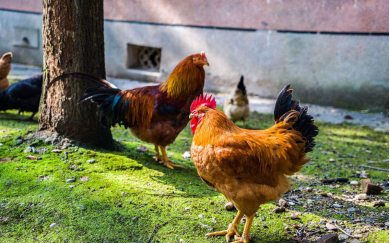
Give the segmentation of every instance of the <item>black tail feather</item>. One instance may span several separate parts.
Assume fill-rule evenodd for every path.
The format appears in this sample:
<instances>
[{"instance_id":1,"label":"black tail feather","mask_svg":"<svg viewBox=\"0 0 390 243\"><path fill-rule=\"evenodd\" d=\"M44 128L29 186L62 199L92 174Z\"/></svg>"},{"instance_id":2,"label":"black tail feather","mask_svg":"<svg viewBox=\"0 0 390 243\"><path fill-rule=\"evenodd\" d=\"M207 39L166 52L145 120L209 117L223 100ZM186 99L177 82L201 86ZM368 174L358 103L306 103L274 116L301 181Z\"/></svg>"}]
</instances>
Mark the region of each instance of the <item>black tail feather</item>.
<instances>
[{"instance_id":1,"label":"black tail feather","mask_svg":"<svg viewBox=\"0 0 390 243\"><path fill-rule=\"evenodd\" d=\"M48 83L46 90L50 88L54 83L60 80L68 78L78 78L90 81L97 84L104 86L106 88L110 88L117 89L117 87L106 80L95 76L90 74L82 73L74 72L76 73L70 73L61 75L57 77Z\"/></svg>"},{"instance_id":2,"label":"black tail feather","mask_svg":"<svg viewBox=\"0 0 390 243\"><path fill-rule=\"evenodd\" d=\"M290 84L284 87L280 93L276 102L274 112L274 119L276 122L283 121L288 115L292 111L299 111L300 113L297 120L292 127L296 130L302 133L302 137L304 137L306 141L305 152L311 152L315 144L314 139L318 134L318 127L314 125L314 120L312 116L308 114L308 107L306 106L300 107L300 101L292 100L292 96L293 91L290 87ZM289 122L288 120L284 122Z\"/></svg>"},{"instance_id":3,"label":"black tail feather","mask_svg":"<svg viewBox=\"0 0 390 243\"><path fill-rule=\"evenodd\" d=\"M242 75L238 84L237 87L238 90L241 90L244 95L246 94L246 88L244 84L244 76Z\"/></svg>"}]
</instances>

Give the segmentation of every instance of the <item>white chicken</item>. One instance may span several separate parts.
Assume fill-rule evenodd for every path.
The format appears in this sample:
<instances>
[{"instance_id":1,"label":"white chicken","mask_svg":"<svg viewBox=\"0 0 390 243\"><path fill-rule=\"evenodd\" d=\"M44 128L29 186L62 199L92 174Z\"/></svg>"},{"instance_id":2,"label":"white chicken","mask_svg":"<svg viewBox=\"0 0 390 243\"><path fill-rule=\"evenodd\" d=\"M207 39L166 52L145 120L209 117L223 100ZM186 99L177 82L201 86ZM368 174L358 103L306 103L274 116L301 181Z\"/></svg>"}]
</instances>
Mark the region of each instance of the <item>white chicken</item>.
<instances>
[{"instance_id":1,"label":"white chicken","mask_svg":"<svg viewBox=\"0 0 390 243\"><path fill-rule=\"evenodd\" d=\"M224 112L229 119L234 122L239 121L243 121L243 125L245 126L245 119L249 117L250 112L249 107L249 103L246 91L246 88L244 84L244 78L242 75L240 81L237 86L237 87L232 90L229 95L226 96L225 101L224 108Z\"/></svg>"}]
</instances>

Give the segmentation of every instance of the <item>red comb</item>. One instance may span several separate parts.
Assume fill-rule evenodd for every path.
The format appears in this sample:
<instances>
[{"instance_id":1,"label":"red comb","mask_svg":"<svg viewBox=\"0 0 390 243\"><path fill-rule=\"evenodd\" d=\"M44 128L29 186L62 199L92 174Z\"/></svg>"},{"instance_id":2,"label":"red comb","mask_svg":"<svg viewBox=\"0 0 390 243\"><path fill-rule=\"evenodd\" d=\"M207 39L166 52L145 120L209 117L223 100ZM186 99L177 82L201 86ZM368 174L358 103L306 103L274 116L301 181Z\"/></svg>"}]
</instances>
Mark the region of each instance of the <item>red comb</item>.
<instances>
[{"instance_id":1,"label":"red comb","mask_svg":"<svg viewBox=\"0 0 390 243\"><path fill-rule=\"evenodd\" d=\"M205 52L203 51L199 54L201 54L201 56L205 57Z\"/></svg>"},{"instance_id":2,"label":"red comb","mask_svg":"<svg viewBox=\"0 0 390 243\"><path fill-rule=\"evenodd\" d=\"M202 99L202 95L195 99L191 105L191 112L194 112L196 108L202 105L204 105L212 109L215 109L216 107L216 103L215 98L213 98L211 94L208 99L207 97L207 93ZM211 99L212 98L214 99Z\"/></svg>"}]
</instances>

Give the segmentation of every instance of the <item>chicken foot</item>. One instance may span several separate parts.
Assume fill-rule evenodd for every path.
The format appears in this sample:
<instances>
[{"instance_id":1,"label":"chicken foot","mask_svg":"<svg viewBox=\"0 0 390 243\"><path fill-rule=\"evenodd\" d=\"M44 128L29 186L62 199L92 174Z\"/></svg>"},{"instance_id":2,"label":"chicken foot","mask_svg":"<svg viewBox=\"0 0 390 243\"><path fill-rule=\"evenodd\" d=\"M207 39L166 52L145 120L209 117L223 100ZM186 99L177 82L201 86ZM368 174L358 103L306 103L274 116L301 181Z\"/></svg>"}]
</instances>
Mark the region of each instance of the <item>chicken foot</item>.
<instances>
[{"instance_id":1,"label":"chicken foot","mask_svg":"<svg viewBox=\"0 0 390 243\"><path fill-rule=\"evenodd\" d=\"M229 226L227 230L215 232L210 233L206 234L207 237L212 236L214 236L225 235L226 239L226 242L230 242L230 240L231 236L235 235L235 238L240 236L237 229L238 225L240 221L244 215L239 209L237 215L233 221Z\"/></svg>"},{"instance_id":2,"label":"chicken foot","mask_svg":"<svg viewBox=\"0 0 390 243\"><path fill-rule=\"evenodd\" d=\"M162 161L162 157L160 155L159 149L158 145L155 144L155 148L156 154L155 158L157 162L158 162Z\"/></svg>"},{"instance_id":3,"label":"chicken foot","mask_svg":"<svg viewBox=\"0 0 390 243\"><path fill-rule=\"evenodd\" d=\"M161 146L160 147L162 154L163 158L161 162L159 162L165 164L163 165L171 169L174 169L174 167L179 168L185 168L184 166L178 165L171 162L171 160L169 160L167 155L165 147Z\"/></svg>"},{"instance_id":4,"label":"chicken foot","mask_svg":"<svg viewBox=\"0 0 390 243\"><path fill-rule=\"evenodd\" d=\"M250 229L253 222L254 216L256 215L252 215L252 216L247 217L246 223L244 229L244 231L242 237L236 236L238 237L235 237L236 242L235 240L233 243L248 243L251 238L250 235Z\"/></svg>"}]
</instances>

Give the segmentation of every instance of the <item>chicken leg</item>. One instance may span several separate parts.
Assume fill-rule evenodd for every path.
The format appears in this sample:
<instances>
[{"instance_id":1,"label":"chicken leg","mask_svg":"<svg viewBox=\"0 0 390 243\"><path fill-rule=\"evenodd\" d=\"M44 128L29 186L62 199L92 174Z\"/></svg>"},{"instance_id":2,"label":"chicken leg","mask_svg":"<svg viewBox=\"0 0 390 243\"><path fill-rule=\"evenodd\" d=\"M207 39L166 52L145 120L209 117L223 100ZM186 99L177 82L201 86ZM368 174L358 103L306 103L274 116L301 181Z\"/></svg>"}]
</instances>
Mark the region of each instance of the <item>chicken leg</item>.
<instances>
[{"instance_id":1,"label":"chicken leg","mask_svg":"<svg viewBox=\"0 0 390 243\"><path fill-rule=\"evenodd\" d=\"M163 161L162 160L162 158L161 158L158 145L155 144L155 148L156 154L155 158L157 162Z\"/></svg>"},{"instance_id":2,"label":"chicken leg","mask_svg":"<svg viewBox=\"0 0 390 243\"><path fill-rule=\"evenodd\" d=\"M165 164L163 165L169 168L174 169L174 167L181 168L185 168L184 166L178 165L171 162L171 160L169 160L167 155L165 147L161 146L160 147L162 154L163 158L161 162L159 162Z\"/></svg>"},{"instance_id":3,"label":"chicken leg","mask_svg":"<svg viewBox=\"0 0 390 243\"><path fill-rule=\"evenodd\" d=\"M235 239L236 238L240 236L237 229L238 225L240 221L244 215L239 209L237 215L233 221L229 226L227 230L223 231L214 232L206 234L207 237L212 236L225 235L226 239L226 242L230 242L230 240L231 236L235 235Z\"/></svg>"},{"instance_id":4,"label":"chicken leg","mask_svg":"<svg viewBox=\"0 0 390 243\"><path fill-rule=\"evenodd\" d=\"M245 223L244 231L241 237L238 236L236 237L235 238L236 241L232 243L248 243L251 238L250 235L250 229L253 222L254 216L256 215L252 214L254 215L247 217L246 224Z\"/></svg>"}]
</instances>

